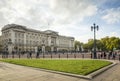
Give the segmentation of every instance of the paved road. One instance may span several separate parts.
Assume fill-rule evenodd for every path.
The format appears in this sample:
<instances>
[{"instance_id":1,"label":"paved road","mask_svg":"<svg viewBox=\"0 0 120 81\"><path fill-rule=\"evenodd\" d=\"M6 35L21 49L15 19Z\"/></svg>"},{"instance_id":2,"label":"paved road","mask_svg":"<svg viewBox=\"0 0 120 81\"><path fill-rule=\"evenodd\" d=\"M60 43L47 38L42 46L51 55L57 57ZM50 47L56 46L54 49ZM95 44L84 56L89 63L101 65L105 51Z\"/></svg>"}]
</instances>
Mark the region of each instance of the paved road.
<instances>
[{"instance_id":1,"label":"paved road","mask_svg":"<svg viewBox=\"0 0 120 81\"><path fill-rule=\"evenodd\" d=\"M62 75L58 74L50 73L51 72L46 72L38 70L33 69L28 67L20 66L12 64L11 64L0 62L0 81L89 81L87 80L86 80L78 78L67 76Z\"/></svg>"},{"instance_id":2,"label":"paved road","mask_svg":"<svg viewBox=\"0 0 120 81\"><path fill-rule=\"evenodd\" d=\"M118 63L118 64L106 71L102 73L98 76L97 76L92 80L90 81L120 81L120 63Z\"/></svg>"}]
</instances>

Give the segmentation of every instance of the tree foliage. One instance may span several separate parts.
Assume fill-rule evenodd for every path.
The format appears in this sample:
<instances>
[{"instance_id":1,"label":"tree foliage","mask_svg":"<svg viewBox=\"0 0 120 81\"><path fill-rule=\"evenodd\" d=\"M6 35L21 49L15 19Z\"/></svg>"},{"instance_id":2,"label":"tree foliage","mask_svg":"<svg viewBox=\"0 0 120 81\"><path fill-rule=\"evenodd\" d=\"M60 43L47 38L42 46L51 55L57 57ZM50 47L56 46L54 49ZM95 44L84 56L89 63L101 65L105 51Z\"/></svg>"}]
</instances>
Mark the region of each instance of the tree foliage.
<instances>
[{"instance_id":1,"label":"tree foliage","mask_svg":"<svg viewBox=\"0 0 120 81\"><path fill-rule=\"evenodd\" d=\"M96 40L96 46L97 50L102 51L111 51L116 50L114 49L120 50L120 38L116 37L107 37L109 36L99 39L101 40ZM89 40L86 44L85 42L83 45L84 50L91 51L92 51L92 50L94 46L94 40L93 39ZM77 40L76 44L76 46L81 44L80 43L79 44Z\"/></svg>"},{"instance_id":2,"label":"tree foliage","mask_svg":"<svg viewBox=\"0 0 120 81\"><path fill-rule=\"evenodd\" d=\"M106 38L102 38L101 41L104 47L104 49L110 51L108 50L113 51L113 49L120 49L120 39L117 37L104 37Z\"/></svg>"}]
</instances>

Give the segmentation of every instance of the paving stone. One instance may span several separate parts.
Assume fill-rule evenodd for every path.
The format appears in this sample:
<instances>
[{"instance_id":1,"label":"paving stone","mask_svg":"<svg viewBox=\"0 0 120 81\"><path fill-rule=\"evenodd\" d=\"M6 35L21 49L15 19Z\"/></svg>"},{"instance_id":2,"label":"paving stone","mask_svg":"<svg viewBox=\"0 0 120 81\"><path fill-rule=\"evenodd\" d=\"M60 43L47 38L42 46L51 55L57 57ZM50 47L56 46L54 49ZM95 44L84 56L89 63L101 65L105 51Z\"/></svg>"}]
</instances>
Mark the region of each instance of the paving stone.
<instances>
[{"instance_id":1,"label":"paving stone","mask_svg":"<svg viewBox=\"0 0 120 81\"><path fill-rule=\"evenodd\" d=\"M7 63L0 62L0 81L89 81L87 80L86 80L79 78L67 76L59 74L58 74L47 72L42 71L27 67L23 66L16 65Z\"/></svg>"},{"instance_id":2,"label":"paving stone","mask_svg":"<svg viewBox=\"0 0 120 81\"><path fill-rule=\"evenodd\" d=\"M16 65L7 63L0 62L0 81L120 81L120 63L119 63L115 66L102 73L91 80L88 80L80 78L72 77L59 74L52 73L39 70L38 70L31 68L23 66Z\"/></svg>"},{"instance_id":3,"label":"paving stone","mask_svg":"<svg viewBox=\"0 0 120 81\"><path fill-rule=\"evenodd\" d=\"M118 63L118 64L104 72L94 78L92 81L120 81L120 63Z\"/></svg>"}]
</instances>

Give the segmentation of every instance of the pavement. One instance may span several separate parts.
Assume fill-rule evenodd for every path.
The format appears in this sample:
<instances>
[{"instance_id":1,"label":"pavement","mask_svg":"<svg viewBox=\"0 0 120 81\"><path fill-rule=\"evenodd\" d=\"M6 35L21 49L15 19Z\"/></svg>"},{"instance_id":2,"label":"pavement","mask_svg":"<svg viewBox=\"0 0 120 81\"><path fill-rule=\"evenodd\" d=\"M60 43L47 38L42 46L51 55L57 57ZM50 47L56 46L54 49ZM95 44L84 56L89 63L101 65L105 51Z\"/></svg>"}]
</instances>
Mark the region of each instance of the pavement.
<instances>
[{"instance_id":1,"label":"pavement","mask_svg":"<svg viewBox=\"0 0 120 81\"><path fill-rule=\"evenodd\" d=\"M120 62L118 62L118 64L112 67L104 72L103 72L99 75L92 79L91 81L120 81Z\"/></svg>"},{"instance_id":2,"label":"pavement","mask_svg":"<svg viewBox=\"0 0 120 81\"><path fill-rule=\"evenodd\" d=\"M42 71L27 67L23 66L16 65L2 62L0 62L0 81L88 81L88 80L80 78L72 77L59 74L57 74L49 72Z\"/></svg>"},{"instance_id":3,"label":"pavement","mask_svg":"<svg viewBox=\"0 0 120 81\"><path fill-rule=\"evenodd\" d=\"M120 63L119 63L111 68L94 77L93 79L89 80L81 78L73 77L59 74L48 72L43 71L27 67L23 66L16 65L2 62L0 62L0 81L120 81Z\"/></svg>"}]
</instances>

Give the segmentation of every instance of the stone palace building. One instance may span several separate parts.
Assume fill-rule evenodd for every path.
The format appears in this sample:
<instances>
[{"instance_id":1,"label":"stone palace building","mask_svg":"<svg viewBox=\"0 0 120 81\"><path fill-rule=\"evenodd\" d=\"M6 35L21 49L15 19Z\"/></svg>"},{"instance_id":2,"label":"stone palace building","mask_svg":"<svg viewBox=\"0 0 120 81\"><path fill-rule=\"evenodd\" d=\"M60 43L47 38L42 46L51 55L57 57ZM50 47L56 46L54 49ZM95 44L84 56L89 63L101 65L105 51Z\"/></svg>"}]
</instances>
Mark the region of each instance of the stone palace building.
<instances>
[{"instance_id":1,"label":"stone palace building","mask_svg":"<svg viewBox=\"0 0 120 81\"><path fill-rule=\"evenodd\" d=\"M50 30L42 31L32 29L28 28L25 26L14 24L9 24L5 25L2 29L2 44L3 50L14 51L12 50L17 51L42 51L46 52L44 51L57 51L66 50L70 51L74 49L74 37L70 37L59 35L58 32Z\"/></svg>"}]
</instances>

